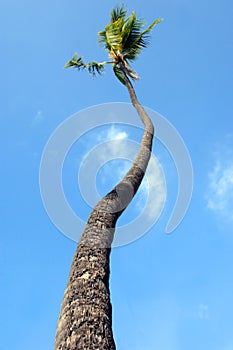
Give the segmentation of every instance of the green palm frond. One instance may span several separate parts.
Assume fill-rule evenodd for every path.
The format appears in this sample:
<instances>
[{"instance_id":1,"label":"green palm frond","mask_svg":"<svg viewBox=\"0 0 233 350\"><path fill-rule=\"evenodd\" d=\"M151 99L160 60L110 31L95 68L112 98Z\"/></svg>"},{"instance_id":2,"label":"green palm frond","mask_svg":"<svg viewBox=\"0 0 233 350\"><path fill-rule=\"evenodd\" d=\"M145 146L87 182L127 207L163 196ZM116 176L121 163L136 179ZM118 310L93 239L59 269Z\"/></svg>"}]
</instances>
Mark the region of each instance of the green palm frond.
<instances>
[{"instance_id":1,"label":"green palm frond","mask_svg":"<svg viewBox=\"0 0 233 350\"><path fill-rule=\"evenodd\" d=\"M84 68L84 64L85 65L83 61L82 57L78 56L78 55L76 52L71 59L71 60L68 61L64 67L65 68L74 67L79 69Z\"/></svg>"},{"instance_id":2,"label":"green palm frond","mask_svg":"<svg viewBox=\"0 0 233 350\"><path fill-rule=\"evenodd\" d=\"M136 28L135 29L136 25L138 28L136 29L140 30L141 26L145 23L143 22L142 21L140 25L138 22L140 22L136 19L136 15L135 12L132 12L131 16L127 18L128 19L124 21L124 25L122 29L123 42L124 46L127 46L127 41L129 38L133 33L133 32Z\"/></svg>"},{"instance_id":3,"label":"green palm frond","mask_svg":"<svg viewBox=\"0 0 233 350\"><path fill-rule=\"evenodd\" d=\"M139 39L141 35L141 30L145 23L141 20L137 20L135 13L133 12L131 16L128 20L126 24L126 27L124 35L124 43L123 50L122 54L125 59L135 59L137 54L138 55L141 51L142 49L146 47L148 43L147 44L146 38L142 36L140 41Z\"/></svg>"},{"instance_id":4,"label":"green palm frond","mask_svg":"<svg viewBox=\"0 0 233 350\"><path fill-rule=\"evenodd\" d=\"M99 42L103 44L109 53L111 57L118 56L127 60L132 60L136 59L138 55L142 50L142 49L147 47L149 43L149 33L153 28L157 24L163 20L161 19L156 19L149 27L142 31L142 29L145 24L143 20L136 18L136 15L134 11L129 17L126 17L126 13L124 7L118 7L114 9L111 15L111 21L106 27L104 31L99 32Z\"/></svg>"},{"instance_id":5,"label":"green palm frond","mask_svg":"<svg viewBox=\"0 0 233 350\"><path fill-rule=\"evenodd\" d=\"M127 11L128 10L125 10L124 6L118 6L112 10L111 15L111 19L110 24L106 26L105 30L103 31L98 32L99 38L99 42L104 44L104 45L107 50L111 50L112 46L111 45L111 39L109 43L108 37L114 38L113 42L119 41L120 39L115 37L118 37L121 31L120 29L124 23L124 19L126 15Z\"/></svg>"},{"instance_id":6,"label":"green palm frond","mask_svg":"<svg viewBox=\"0 0 233 350\"><path fill-rule=\"evenodd\" d=\"M121 51L122 49L122 42L123 38L122 33L122 28L124 25L125 21L123 17L119 17L116 21L112 22L106 26L105 30L98 33L99 37L99 42L102 43L109 52L113 51L114 52Z\"/></svg>"},{"instance_id":7,"label":"green palm frond","mask_svg":"<svg viewBox=\"0 0 233 350\"><path fill-rule=\"evenodd\" d=\"M111 21L112 23L116 21L120 18L124 18L126 15L127 11L124 7L124 5L120 6L118 6L112 10L111 15Z\"/></svg>"},{"instance_id":8,"label":"green palm frond","mask_svg":"<svg viewBox=\"0 0 233 350\"><path fill-rule=\"evenodd\" d=\"M104 66L106 63L107 62L99 63L94 61L92 62L84 63L83 59L76 53L75 53L71 59L72 60L68 61L64 67L65 68L69 68L71 67L76 68L79 70L83 69L87 69L89 73L95 76L97 74L95 73L102 74L104 70Z\"/></svg>"},{"instance_id":9,"label":"green palm frond","mask_svg":"<svg viewBox=\"0 0 233 350\"><path fill-rule=\"evenodd\" d=\"M147 47L150 41L150 37L148 34L152 29L153 27L162 21L162 19L157 19L146 29L144 31L140 32L140 23L135 23L137 24L132 27L131 33L130 33L124 46L123 55L123 57L127 60L135 60L142 50Z\"/></svg>"},{"instance_id":10,"label":"green palm frond","mask_svg":"<svg viewBox=\"0 0 233 350\"><path fill-rule=\"evenodd\" d=\"M107 45L111 48L112 51L116 52L121 50L122 48L122 40L121 29L124 23L124 19L123 18L119 18L118 20L110 24L106 27L106 34L105 36Z\"/></svg>"}]
</instances>

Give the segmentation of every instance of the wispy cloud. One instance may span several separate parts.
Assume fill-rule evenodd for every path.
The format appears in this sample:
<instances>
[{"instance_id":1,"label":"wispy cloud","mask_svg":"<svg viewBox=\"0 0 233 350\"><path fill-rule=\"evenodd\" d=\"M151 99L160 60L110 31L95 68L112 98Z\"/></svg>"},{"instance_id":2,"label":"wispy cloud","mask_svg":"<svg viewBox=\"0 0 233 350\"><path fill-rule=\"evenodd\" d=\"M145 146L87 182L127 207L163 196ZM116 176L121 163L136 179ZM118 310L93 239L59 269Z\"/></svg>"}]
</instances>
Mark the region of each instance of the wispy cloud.
<instances>
[{"instance_id":1,"label":"wispy cloud","mask_svg":"<svg viewBox=\"0 0 233 350\"><path fill-rule=\"evenodd\" d=\"M209 185L207 197L207 207L211 210L229 220L233 220L233 163L226 158L225 160L223 156L222 159L217 159L213 168L208 174L209 180Z\"/></svg>"},{"instance_id":2,"label":"wispy cloud","mask_svg":"<svg viewBox=\"0 0 233 350\"><path fill-rule=\"evenodd\" d=\"M224 141L217 143L214 148L214 160L213 165L208 174L208 187L206 192L207 208L212 211L216 214L222 219L226 222L232 223L233 219L233 133L229 133L224 137Z\"/></svg>"},{"instance_id":3,"label":"wispy cloud","mask_svg":"<svg viewBox=\"0 0 233 350\"><path fill-rule=\"evenodd\" d=\"M149 196L148 199L146 214L149 219L154 218L159 215L163 208L166 198L166 184L163 172L160 163L156 157L151 157L148 168L146 174L146 178L144 178L142 185L142 190L146 195L146 189ZM147 188L145 189L146 180L147 182Z\"/></svg>"},{"instance_id":4,"label":"wispy cloud","mask_svg":"<svg viewBox=\"0 0 233 350\"><path fill-rule=\"evenodd\" d=\"M140 337L138 341L138 349L151 349L172 350L176 350L181 348L179 337L179 329L181 318L180 308L176 300L171 296L165 295L167 296L155 298L144 298L137 302L137 310L132 309L132 313L131 318L136 315L140 315L140 321L147 325L147 333L141 332ZM138 317L134 317L134 327L135 331L140 330L140 322L137 322ZM156 329L156 337L152 337L148 336L154 334Z\"/></svg>"},{"instance_id":5,"label":"wispy cloud","mask_svg":"<svg viewBox=\"0 0 233 350\"><path fill-rule=\"evenodd\" d=\"M45 117L42 111L40 110L39 109L33 117L32 120L32 126L35 126L42 123L45 119Z\"/></svg>"},{"instance_id":6,"label":"wispy cloud","mask_svg":"<svg viewBox=\"0 0 233 350\"><path fill-rule=\"evenodd\" d=\"M233 340L230 340L228 344L226 344L228 345L224 347L223 350L232 350L233 348Z\"/></svg>"},{"instance_id":7,"label":"wispy cloud","mask_svg":"<svg viewBox=\"0 0 233 350\"><path fill-rule=\"evenodd\" d=\"M197 315L199 319L203 320L204 318L205 320L209 319L209 306L207 304L203 304L201 303L198 307L198 311Z\"/></svg>"}]
</instances>

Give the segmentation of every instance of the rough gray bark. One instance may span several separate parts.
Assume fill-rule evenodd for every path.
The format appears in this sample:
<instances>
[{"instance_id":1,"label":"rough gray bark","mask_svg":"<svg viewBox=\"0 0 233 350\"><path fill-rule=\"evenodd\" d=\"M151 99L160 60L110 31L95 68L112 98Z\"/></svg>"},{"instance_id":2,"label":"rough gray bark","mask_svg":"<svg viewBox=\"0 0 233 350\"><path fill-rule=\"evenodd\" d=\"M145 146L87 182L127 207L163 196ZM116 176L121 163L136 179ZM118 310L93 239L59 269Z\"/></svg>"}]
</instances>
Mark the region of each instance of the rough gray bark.
<instances>
[{"instance_id":1,"label":"rough gray bark","mask_svg":"<svg viewBox=\"0 0 233 350\"><path fill-rule=\"evenodd\" d=\"M83 233L81 237L73 260L66 290L65 291L57 328L55 344L54 350L82 350L86 349L91 350L97 349L102 350L114 350L116 348L112 332L112 309L110 300L109 281L110 272L109 267L110 250L114 234L116 221L128 205L137 191L144 176L150 157L154 131L153 124L143 108L138 101L133 88L124 70L124 67L121 67L125 77L125 82L131 98L132 103L136 109L144 125L144 132L141 143L140 149L131 168L122 180L117 185L113 190L100 200L91 213Z\"/></svg>"}]
</instances>

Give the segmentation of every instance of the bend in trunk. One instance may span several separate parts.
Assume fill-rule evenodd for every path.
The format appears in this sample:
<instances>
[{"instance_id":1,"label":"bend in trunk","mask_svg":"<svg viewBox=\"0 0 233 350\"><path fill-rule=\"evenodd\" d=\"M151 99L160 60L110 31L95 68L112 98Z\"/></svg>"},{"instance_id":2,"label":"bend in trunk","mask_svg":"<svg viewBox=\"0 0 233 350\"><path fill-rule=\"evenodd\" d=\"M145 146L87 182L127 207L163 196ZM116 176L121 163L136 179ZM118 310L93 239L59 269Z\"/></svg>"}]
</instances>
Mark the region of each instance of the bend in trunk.
<instances>
[{"instance_id":1,"label":"bend in trunk","mask_svg":"<svg viewBox=\"0 0 233 350\"><path fill-rule=\"evenodd\" d=\"M81 237L73 260L66 290L64 296L57 328L55 344L54 350L80 350L87 349L116 350L112 332L112 309L110 300L109 281L110 270L109 269L109 261L111 245L113 238L117 220L128 205L137 191L144 176L150 157L154 132L153 124L144 109L138 101L132 85L123 67L121 67L124 74L125 82L127 88L133 105L136 109L144 125L144 130L139 151L130 169L121 181L117 184L115 188L99 201L90 215L87 224Z\"/></svg>"}]
</instances>

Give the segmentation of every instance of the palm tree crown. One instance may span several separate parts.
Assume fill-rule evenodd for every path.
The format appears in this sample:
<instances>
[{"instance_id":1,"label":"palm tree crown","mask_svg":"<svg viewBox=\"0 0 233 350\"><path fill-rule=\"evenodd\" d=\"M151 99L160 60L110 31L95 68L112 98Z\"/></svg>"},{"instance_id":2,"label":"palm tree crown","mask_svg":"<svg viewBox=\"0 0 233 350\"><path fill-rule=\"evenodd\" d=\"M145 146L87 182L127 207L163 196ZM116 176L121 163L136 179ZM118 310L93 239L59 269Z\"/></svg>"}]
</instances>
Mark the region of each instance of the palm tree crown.
<instances>
[{"instance_id":1,"label":"palm tree crown","mask_svg":"<svg viewBox=\"0 0 233 350\"><path fill-rule=\"evenodd\" d=\"M65 68L74 67L79 69L83 69L87 68L89 72L93 75L97 73L101 74L104 70L105 64L112 64L113 69L116 76L124 85L125 83L124 74L133 79L139 79L139 76L129 67L129 61L134 61L142 50L142 49L146 48L149 42L149 33L155 25L162 21L162 18L157 19L146 29L142 30L142 28L146 23L140 19L137 19L134 10L130 16L126 17L127 12L123 6L118 6L111 11L111 20L104 30L99 32L99 42L103 44L109 55L111 61L101 62L102 63L94 62L84 63L83 59L76 52L70 61L65 66Z\"/></svg>"}]
</instances>

